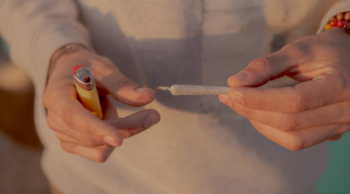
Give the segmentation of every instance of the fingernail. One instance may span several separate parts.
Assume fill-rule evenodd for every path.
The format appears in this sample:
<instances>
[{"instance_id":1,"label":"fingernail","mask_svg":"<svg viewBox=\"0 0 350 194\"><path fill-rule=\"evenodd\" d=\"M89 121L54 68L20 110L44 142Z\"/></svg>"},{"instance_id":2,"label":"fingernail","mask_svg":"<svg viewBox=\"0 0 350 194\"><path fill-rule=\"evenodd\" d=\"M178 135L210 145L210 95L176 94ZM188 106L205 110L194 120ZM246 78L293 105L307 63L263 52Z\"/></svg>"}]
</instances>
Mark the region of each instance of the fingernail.
<instances>
[{"instance_id":1,"label":"fingernail","mask_svg":"<svg viewBox=\"0 0 350 194\"><path fill-rule=\"evenodd\" d=\"M147 88L137 88L136 91L139 92L140 92L146 89Z\"/></svg>"},{"instance_id":2,"label":"fingernail","mask_svg":"<svg viewBox=\"0 0 350 194\"><path fill-rule=\"evenodd\" d=\"M220 95L220 101L229 106L233 105L232 104L230 100L229 100L227 95Z\"/></svg>"},{"instance_id":3,"label":"fingernail","mask_svg":"<svg viewBox=\"0 0 350 194\"><path fill-rule=\"evenodd\" d=\"M103 139L104 142L112 146L118 147L116 146L118 146L116 142L113 137L109 136L104 136Z\"/></svg>"},{"instance_id":4,"label":"fingernail","mask_svg":"<svg viewBox=\"0 0 350 194\"><path fill-rule=\"evenodd\" d=\"M246 80L246 79L248 76L249 75L245 72L239 72L239 73L234 75L229 78L232 78L237 79L242 81Z\"/></svg>"},{"instance_id":5,"label":"fingernail","mask_svg":"<svg viewBox=\"0 0 350 194\"><path fill-rule=\"evenodd\" d=\"M243 101L241 97L241 96L238 95L234 93L227 94L229 95L229 100L234 103L242 104L243 106Z\"/></svg>"},{"instance_id":6,"label":"fingernail","mask_svg":"<svg viewBox=\"0 0 350 194\"><path fill-rule=\"evenodd\" d=\"M159 119L155 114L151 113L146 119L144 125L146 129L150 128L151 127L159 122Z\"/></svg>"}]
</instances>

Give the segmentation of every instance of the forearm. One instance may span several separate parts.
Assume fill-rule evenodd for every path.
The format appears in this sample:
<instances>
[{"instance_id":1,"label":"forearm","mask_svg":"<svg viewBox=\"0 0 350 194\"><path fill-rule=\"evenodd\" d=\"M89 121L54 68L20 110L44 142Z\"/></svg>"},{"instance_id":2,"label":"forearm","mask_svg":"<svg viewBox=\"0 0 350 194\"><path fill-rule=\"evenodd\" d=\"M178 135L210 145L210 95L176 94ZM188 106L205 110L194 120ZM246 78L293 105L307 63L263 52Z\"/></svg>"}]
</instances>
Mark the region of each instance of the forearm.
<instances>
[{"instance_id":1,"label":"forearm","mask_svg":"<svg viewBox=\"0 0 350 194\"><path fill-rule=\"evenodd\" d=\"M10 46L10 56L13 62L26 70L29 74L38 90L44 90L46 76L49 64L53 54L56 50L69 43L79 43L89 48L89 34L83 25L77 20L78 16L78 12L73 0L35 0L31 1L19 0L0 0L0 34Z\"/></svg>"}]
</instances>

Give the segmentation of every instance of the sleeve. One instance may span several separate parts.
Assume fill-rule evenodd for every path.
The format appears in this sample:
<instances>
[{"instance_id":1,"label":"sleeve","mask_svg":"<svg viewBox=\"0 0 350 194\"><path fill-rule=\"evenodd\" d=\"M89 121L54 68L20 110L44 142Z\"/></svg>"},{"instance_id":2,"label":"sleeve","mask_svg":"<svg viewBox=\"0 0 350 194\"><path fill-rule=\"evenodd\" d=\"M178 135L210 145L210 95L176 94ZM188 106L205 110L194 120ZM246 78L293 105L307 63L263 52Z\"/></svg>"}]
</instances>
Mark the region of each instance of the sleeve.
<instances>
[{"instance_id":1,"label":"sleeve","mask_svg":"<svg viewBox=\"0 0 350 194\"><path fill-rule=\"evenodd\" d=\"M79 43L91 49L89 42L89 34L87 30L78 20L78 11L76 5L73 0L0 0L0 34L4 40L8 43L10 50L10 57L13 62L25 70L33 81L37 94L43 95L46 83L46 78L49 64L51 57L56 50L69 43Z\"/></svg>"},{"instance_id":2,"label":"sleeve","mask_svg":"<svg viewBox=\"0 0 350 194\"><path fill-rule=\"evenodd\" d=\"M321 32L324 27L332 17L341 12L345 12L350 11L350 0L343 0L336 3L330 8L321 21L320 26L318 32L319 33Z\"/></svg>"}]
</instances>

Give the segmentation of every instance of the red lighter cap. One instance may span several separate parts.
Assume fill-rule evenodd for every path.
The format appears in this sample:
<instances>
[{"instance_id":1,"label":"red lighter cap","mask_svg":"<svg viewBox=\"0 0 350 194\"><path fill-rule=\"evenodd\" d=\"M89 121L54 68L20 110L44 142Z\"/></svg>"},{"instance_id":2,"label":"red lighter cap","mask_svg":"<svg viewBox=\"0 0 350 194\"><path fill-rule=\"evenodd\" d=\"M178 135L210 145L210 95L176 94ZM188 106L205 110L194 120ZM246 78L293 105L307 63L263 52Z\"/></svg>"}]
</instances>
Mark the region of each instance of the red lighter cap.
<instances>
[{"instance_id":1,"label":"red lighter cap","mask_svg":"<svg viewBox=\"0 0 350 194\"><path fill-rule=\"evenodd\" d=\"M76 65L73 69L73 75L76 75L76 71L84 66L80 65Z\"/></svg>"}]
</instances>

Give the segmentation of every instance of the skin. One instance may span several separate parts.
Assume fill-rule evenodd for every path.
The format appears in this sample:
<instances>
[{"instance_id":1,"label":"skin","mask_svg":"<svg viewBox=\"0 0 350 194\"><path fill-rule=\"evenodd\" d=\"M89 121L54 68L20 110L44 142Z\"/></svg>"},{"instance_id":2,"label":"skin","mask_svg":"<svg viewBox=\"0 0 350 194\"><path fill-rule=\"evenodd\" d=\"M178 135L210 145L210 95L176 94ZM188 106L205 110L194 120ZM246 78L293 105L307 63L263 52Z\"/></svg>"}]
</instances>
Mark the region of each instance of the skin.
<instances>
[{"instance_id":1,"label":"skin","mask_svg":"<svg viewBox=\"0 0 350 194\"><path fill-rule=\"evenodd\" d=\"M141 88L134 82L122 75L116 66L108 59L91 52L80 46L79 45L77 50L62 55L56 63L50 76L44 96L44 103L48 111L47 120L49 127L54 130L64 150L70 153L76 154L99 163L105 162L115 148L121 145L124 139L135 135L147 129L156 124L160 121L160 114L155 110L143 110L124 118L119 118L116 108L108 98L109 95L115 99L127 105L135 107L143 106L152 102L155 98L155 93L152 89ZM72 73L72 68L78 64L91 69L95 80L100 98L104 116L103 120L101 120L84 108L79 101ZM57 51L52 58L59 52Z\"/></svg>"},{"instance_id":2,"label":"skin","mask_svg":"<svg viewBox=\"0 0 350 194\"><path fill-rule=\"evenodd\" d=\"M238 113L250 120L255 129L272 141L292 151L297 151L325 141L332 141L340 139L343 134L350 130L350 35L346 34L344 30L339 28L334 28L320 34L303 38L291 44L287 45L279 51L253 61L242 71L228 79L229 86L233 88L227 95L220 95L219 99ZM264 89L257 88L271 80L277 79L285 76L303 82L293 87L287 87Z\"/></svg>"},{"instance_id":3,"label":"skin","mask_svg":"<svg viewBox=\"0 0 350 194\"><path fill-rule=\"evenodd\" d=\"M335 28L320 34L304 38L286 46L279 51L253 61L244 69L240 73L230 77L228 81L229 86L233 88L227 95L220 95L219 99L240 114L249 119L258 132L280 145L290 150L296 151L326 141L332 141L340 139L342 134L350 130L350 75L350 54L350 36L341 29ZM159 122L160 116L156 110L144 110L124 118L119 118L116 109L107 97L109 95L125 104L136 107L145 105L155 100L155 92L150 89L142 89L134 82L123 76L112 62L106 58L93 53L81 47L76 51L62 55L55 65L44 95L44 103L48 111L47 121L50 128L54 130L64 150L70 153L76 154L96 162L105 162L114 149L122 144L123 139L137 134ZM98 89L105 117L102 121L85 109L78 100L75 86L71 70L76 64L80 64L91 69L94 75ZM303 83L291 87L264 89L257 88L271 80L277 79L284 76L288 76Z\"/></svg>"}]
</instances>

